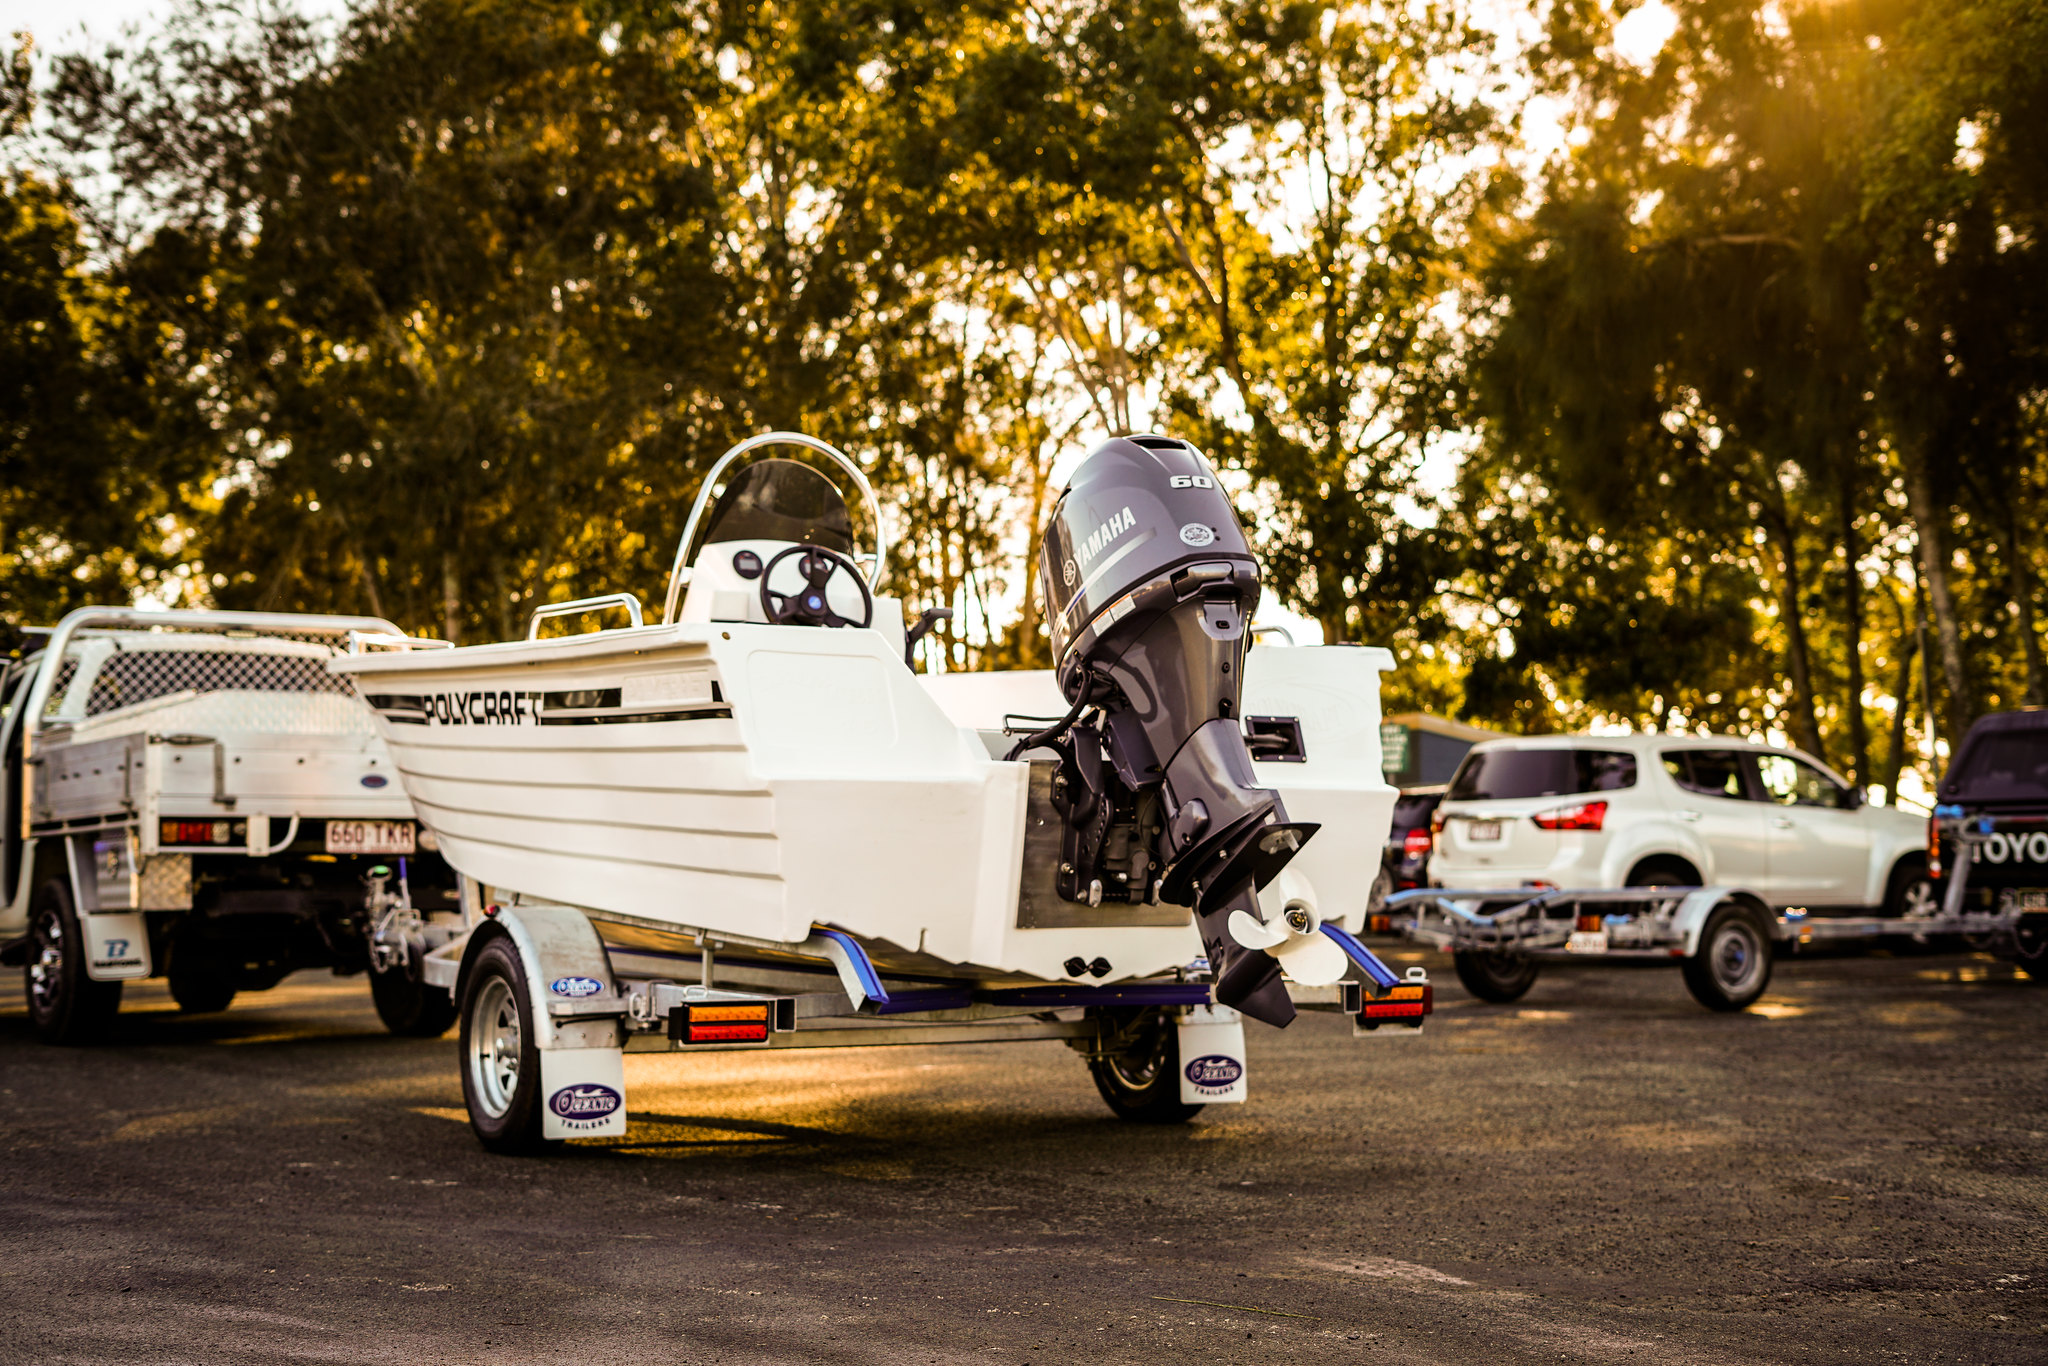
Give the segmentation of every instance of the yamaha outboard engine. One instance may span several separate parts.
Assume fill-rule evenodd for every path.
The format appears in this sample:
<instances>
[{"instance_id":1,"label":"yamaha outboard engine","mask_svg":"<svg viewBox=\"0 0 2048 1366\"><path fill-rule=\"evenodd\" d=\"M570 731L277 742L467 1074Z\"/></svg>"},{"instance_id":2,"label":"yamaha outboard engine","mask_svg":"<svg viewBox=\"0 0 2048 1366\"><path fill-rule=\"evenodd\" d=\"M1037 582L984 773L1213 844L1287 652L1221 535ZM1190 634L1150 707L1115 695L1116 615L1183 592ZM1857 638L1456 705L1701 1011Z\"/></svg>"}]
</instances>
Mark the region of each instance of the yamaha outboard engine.
<instances>
[{"instance_id":1,"label":"yamaha outboard engine","mask_svg":"<svg viewBox=\"0 0 2048 1366\"><path fill-rule=\"evenodd\" d=\"M1055 506L1039 560L1059 681L1072 709L1058 725L1023 739L1014 752L1044 745L1062 756L1053 798L1066 822L1059 891L1071 901L1163 901L1193 907L1216 981L1216 1000L1282 1027L1295 1015L1274 957L1244 946L1228 929L1234 910L1259 918L1256 890L1275 877L1317 826L1290 822L1278 794L1258 785L1242 728L1240 693L1249 624L1261 592L1258 572L1233 508L1203 457L1179 439L1145 435L1109 440L1089 455Z\"/></svg>"}]
</instances>

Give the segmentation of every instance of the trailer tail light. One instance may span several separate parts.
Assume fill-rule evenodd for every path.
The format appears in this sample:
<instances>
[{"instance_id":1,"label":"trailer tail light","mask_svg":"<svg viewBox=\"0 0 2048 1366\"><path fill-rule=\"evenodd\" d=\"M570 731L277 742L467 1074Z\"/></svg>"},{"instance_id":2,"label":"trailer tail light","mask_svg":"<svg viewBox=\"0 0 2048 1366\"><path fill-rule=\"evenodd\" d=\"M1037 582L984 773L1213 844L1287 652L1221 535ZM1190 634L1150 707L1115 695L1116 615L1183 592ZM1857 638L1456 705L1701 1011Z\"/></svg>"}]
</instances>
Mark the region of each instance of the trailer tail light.
<instances>
[{"instance_id":1,"label":"trailer tail light","mask_svg":"<svg viewBox=\"0 0 2048 1366\"><path fill-rule=\"evenodd\" d=\"M1940 825L1938 817L1930 815L1928 819L1926 864L1930 879L1939 880L1942 876L1942 866L1940 854Z\"/></svg>"},{"instance_id":2,"label":"trailer tail light","mask_svg":"<svg viewBox=\"0 0 2048 1366\"><path fill-rule=\"evenodd\" d=\"M1603 800L1554 809L1531 817L1539 828L1554 831L1586 831L1597 832L1602 830L1608 803Z\"/></svg>"},{"instance_id":3,"label":"trailer tail light","mask_svg":"<svg viewBox=\"0 0 2048 1366\"><path fill-rule=\"evenodd\" d=\"M673 1008L670 1017L670 1036L673 1041L684 1044L766 1042L772 1030L771 1007L769 1002L753 1003L687 1004Z\"/></svg>"},{"instance_id":4,"label":"trailer tail light","mask_svg":"<svg viewBox=\"0 0 2048 1366\"><path fill-rule=\"evenodd\" d=\"M1389 933L1392 929L1392 916L1384 913L1370 914L1367 918L1367 930L1371 933Z\"/></svg>"},{"instance_id":5,"label":"trailer tail light","mask_svg":"<svg viewBox=\"0 0 2048 1366\"><path fill-rule=\"evenodd\" d=\"M1575 931L1583 933L1589 933L1598 932L1604 928L1604 922L1602 916L1597 914L1587 915L1576 916L1575 923Z\"/></svg>"},{"instance_id":6,"label":"trailer tail light","mask_svg":"<svg viewBox=\"0 0 2048 1366\"><path fill-rule=\"evenodd\" d=\"M167 846L199 846L206 845L223 846L232 843L235 834L234 823L224 820L166 820L160 821L159 844Z\"/></svg>"},{"instance_id":7,"label":"trailer tail light","mask_svg":"<svg viewBox=\"0 0 2048 1366\"><path fill-rule=\"evenodd\" d=\"M1416 858L1425 856L1430 853L1433 845L1433 838L1430 830L1422 827L1415 827L1406 833L1403 844L1403 854L1405 858Z\"/></svg>"},{"instance_id":8,"label":"trailer tail light","mask_svg":"<svg viewBox=\"0 0 2048 1366\"><path fill-rule=\"evenodd\" d=\"M1392 987L1386 996L1364 1000L1356 1018L1359 1024L1367 1029L1376 1028L1383 1023L1393 1023L1413 1027L1421 1026L1425 1017L1433 1013L1433 985L1426 983L1403 983Z\"/></svg>"}]
</instances>

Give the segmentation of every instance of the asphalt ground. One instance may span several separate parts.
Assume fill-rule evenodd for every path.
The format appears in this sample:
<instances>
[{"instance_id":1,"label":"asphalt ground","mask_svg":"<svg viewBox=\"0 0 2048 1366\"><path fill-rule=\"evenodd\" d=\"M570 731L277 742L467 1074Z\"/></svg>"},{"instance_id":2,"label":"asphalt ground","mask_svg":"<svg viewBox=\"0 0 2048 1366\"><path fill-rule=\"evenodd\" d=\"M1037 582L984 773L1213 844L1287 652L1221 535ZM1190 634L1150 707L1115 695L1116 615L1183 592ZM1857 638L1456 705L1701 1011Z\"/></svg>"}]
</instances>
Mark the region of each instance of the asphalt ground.
<instances>
[{"instance_id":1,"label":"asphalt ground","mask_svg":"<svg viewBox=\"0 0 2048 1366\"><path fill-rule=\"evenodd\" d=\"M133 989L114 1045L52 1050L31 1040L14 977L0 1005L0 1362L1129 1363L2048 1361L2048 992L1988 958L1964 955L1787 960L1758 1008L1730 1017L1699 1009L1671 970L1556 969L1510 1008L1465 999L1442 958L1416 955L1439 980L1439 1013L1420 1040L1354 1039L1336 1016L1251 1032L1249 1104L1211 1108L1186 1128L1140 1128L1112 1120L1076 1056L1057 1043L627 1059L631 1133L534 1160L484 1154L463 1123L453 1038L413 1042L382 1036L362 984L305 974L218 1017L180 1018L157 983Z\"/></svg>"}]
</instances>

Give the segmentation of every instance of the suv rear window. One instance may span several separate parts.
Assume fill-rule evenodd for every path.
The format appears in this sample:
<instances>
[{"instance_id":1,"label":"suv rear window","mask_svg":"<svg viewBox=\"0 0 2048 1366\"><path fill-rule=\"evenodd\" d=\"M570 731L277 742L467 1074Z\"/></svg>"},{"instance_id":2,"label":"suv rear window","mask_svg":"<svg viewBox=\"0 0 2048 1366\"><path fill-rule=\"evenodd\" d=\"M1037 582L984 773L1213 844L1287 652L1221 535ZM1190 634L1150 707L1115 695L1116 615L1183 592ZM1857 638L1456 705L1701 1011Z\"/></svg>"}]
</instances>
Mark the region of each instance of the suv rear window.
<instances>
[{"instance_id":1,"label":"suv rear window","mask_svg":"<svg viewBox=\"0 0 2048 1366\"><path fill-rule=\"evenodd\" d=\"M2011 728L1976 736L1942 783L1943 796L1949 800L1982 801L2048 799L2048 728Z\"/></svg>"},{"instance_id":2,"label":"suv rear window","mask_svg":"<svg viewBox=\"0 0 2048 1366\"><path fill-rule=\"evenodd\" d=\"M1712 750L1666 751L1662 757L1667 770L1681 788L1693 792L1736 799L1747 799L1748 795L1743 773L1744 756L1741 751Z\"/></svg>"},{"instance_id":3,"label":"suv rear window","mask_svg":"<svg viewBox=\"0 0 2048 1366\"><path fill-rule=\"evenodd\" d=\"M1468 755L1449 788L1446 800L1511 799L1555 796L1625 789L1637 784L1636 757L1624 751L1544 747L1477 750Z\"/></svg>"}]
</instances>

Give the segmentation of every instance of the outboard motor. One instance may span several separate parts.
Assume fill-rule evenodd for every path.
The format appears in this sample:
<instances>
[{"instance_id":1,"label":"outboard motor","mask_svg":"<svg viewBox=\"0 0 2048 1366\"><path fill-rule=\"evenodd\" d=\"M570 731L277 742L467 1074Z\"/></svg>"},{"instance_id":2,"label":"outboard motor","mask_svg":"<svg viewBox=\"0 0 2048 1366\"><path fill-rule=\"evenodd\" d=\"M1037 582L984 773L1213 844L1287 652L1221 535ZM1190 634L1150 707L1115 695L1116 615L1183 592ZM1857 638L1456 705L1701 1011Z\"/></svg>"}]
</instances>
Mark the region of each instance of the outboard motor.
<instances>
[{"instance_id":1,"label":"outboard motor","mask_svg":"<svg viewBox=\"0 0 2048 1366\"><path fill-rule=\"evenodd\" d=\"M1285 1026L1295 1015L1275 958L1230 933L1234 911L1261 924L1256 891L1275 878L1317 826L1290 822L1278 793L1258 786L1242 727L1241 692L1248 626L1261 592L1259 574L1234 510L1205 460L1182 440L1145 435L1109 440L1089 455L1055 505L1039 563L1060 686L1073 709L1058 724L1021 740L1011 756L1033 747L1052 747L1062 758L1053 786L1054 802L1066 822L1058 891L1072 901L1163 901L1193 907L1216 981L1215 999L1271 1024Z\"/></svg>"}]
</instances>

